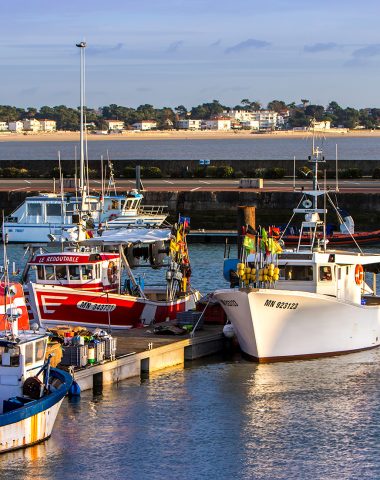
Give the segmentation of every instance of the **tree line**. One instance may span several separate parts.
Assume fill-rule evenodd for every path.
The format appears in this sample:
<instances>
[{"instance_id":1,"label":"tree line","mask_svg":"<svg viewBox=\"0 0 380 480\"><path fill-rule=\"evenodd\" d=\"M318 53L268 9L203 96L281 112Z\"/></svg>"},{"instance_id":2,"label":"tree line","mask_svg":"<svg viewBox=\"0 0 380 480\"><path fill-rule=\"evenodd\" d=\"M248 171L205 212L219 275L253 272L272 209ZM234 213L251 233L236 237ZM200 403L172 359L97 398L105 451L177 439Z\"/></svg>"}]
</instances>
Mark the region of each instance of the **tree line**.
<instances>
[{"instance_id":1,"label":"tree line","mask_svg":"<svg viewBox=\"0 0 380 480\"><path fill-rule=\"evenodd\" d=\"M217 99L188 109L183 104L173 108L169 107L157 108L149 104L143 104L136 108L121 106L113 104L95 109L85 107L86 123L98 129L107 129L106 120L119 120L125 123L126 128L131 128L134 123L144 120L156 120L158 129L174 129L177 121L184 118L205 120L221 115L225 111L235 110L256 111L265 109L274 111L281 115L285 115L285 128L306 127L310 125L312 120L323 121L330 121L332 127L342 127L352 129L359 126L369 129L380 128L380 108L367 108L357 109L350 107L344 108L333 100L326 106L314 104L303 98L300 105L293 102L288 104L281 100L273 100L264 107L260 102L243 99L239 104L232 107L221 104ZM56 120L57 130L75 131L79 129L80 115L79 107L73 108L62 105L52 107L48 106L43 106L39 109L33 107L23 108L6 105L0 105L0 121L9 122L30 118Z\"/></svg>"}]
</instances>

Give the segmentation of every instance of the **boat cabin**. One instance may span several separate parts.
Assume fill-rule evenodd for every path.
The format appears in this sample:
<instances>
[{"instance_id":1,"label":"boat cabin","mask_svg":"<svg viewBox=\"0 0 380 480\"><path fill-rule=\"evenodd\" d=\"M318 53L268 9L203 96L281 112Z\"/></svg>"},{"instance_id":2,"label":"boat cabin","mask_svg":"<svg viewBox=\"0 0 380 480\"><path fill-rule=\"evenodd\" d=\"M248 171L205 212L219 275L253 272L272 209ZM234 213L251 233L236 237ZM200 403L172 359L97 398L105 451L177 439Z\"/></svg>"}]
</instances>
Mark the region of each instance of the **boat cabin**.
<instances>
[{"instance_id":1,"label":"boat cabin","mask_svg":"<svg viewBox=\"0 0 380 480\"><path fill-rule=\"evenodd\" d=\"M341 251L331 251L307 253L284 251L278 258L279 277L275 284L277 290L284 290L301 291L332 296L344 301L361 304L364 295L373 295L376 290L375 279L372 288L365 283L364 270L375 272L380 268L380 255L373 255L357 254ZM255 262L255 253L247 256L247 264L253 266Z\"/></svg>"},{"instance_id":2,"label":"boat cabin","mask_svg":"<svg viewBox=\"0 0 380 480\"><path fill-rule=\"evenodd\" d=\"M48 337L44 334L30 332L26 332L18 335L17 339L12 339L8 335L0 336L0 413L4 413L4 409L8 411L13 408L5 403L12 397L17 398L21 398L23 394L23 386L26 379L38 375L44 364Z\"/></svg>"},{"instance_id":3,"label":"boat cabin","mask_svg":"<svg viewBox=\"0 0 380 480\"><path fill-rule=\"evenodd\" d=\"M69 252L67 253L45 253L37 255L29 262L29 266L36 271L35 282L38 284L66 286L70 288L77 288L95 291L116 291L119 289L120 277L120 257L118 253Z\"/></svg>"}]
</instances>

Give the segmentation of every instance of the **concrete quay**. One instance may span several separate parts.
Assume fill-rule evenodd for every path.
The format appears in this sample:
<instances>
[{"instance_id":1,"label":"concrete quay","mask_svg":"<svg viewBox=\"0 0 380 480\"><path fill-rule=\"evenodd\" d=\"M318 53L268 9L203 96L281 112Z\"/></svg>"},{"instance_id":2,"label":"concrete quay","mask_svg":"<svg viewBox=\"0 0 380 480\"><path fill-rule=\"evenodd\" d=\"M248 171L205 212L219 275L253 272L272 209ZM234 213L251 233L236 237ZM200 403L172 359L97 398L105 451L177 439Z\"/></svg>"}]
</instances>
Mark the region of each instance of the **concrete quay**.
<instances>
[{"instance_id":1,"label":"concrete quay","mask_svg":"<svg viewBox=\"0 0 380 480\"><path fill-rule=\"evenodd\" d=\"M116 359L112 361L107 361L80 369L75 371L74 376L82 391L90 389L97 389L129 378L147 375L173 366L184 365L185 361L190 361L211 355L222 351L224 346L224 337L222 332L223 326L217 326L205 325L202 330L196 330L193 337L189 334L179 336L154 334L151 329L133 329L123 332L119 332L114 336L117 340L117 350Z\"/></svg>"}]
</instances>

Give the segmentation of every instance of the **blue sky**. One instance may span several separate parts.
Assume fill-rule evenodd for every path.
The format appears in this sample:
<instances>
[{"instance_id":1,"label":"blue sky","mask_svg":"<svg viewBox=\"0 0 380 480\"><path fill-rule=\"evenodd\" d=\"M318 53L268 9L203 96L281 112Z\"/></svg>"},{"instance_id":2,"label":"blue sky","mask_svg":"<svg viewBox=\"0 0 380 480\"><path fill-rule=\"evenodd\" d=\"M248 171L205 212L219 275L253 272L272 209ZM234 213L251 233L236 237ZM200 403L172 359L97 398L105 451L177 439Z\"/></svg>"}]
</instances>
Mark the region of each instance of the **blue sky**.
<instances>
[{"instance_id":1,"label":"blue sky","mask_svg":"<svg viewBox=\"0 0 380 480\"><path fill-rule=\"evenodd\" d=\"M86 51L87 106L98 107L112 103L135 107L143 103L150 103L157 107L184 105L188 107L216 99L232 107L246 97L265 104L272 99L300 102L301 97L324 106L333 99L343 106L361 107L380 106L380 2L376 0L265 0L113 0L51 1L41 0L10 2L3 1L1 5L0 82L0 104L21 106L64 105L79 105L79 52L74 43L85 39L89 45Z\"/></svg>"}]
</instances>

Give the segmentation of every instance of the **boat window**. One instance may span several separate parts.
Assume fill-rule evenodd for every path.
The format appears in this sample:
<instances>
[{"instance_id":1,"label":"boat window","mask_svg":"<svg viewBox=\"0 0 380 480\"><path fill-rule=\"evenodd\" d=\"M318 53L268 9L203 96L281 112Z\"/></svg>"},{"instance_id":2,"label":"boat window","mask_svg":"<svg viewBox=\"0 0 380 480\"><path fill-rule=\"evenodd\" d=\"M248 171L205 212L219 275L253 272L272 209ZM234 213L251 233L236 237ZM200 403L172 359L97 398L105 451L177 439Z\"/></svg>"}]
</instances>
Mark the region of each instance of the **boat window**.
<instances>
[{"instance_id":1,"label":"boat window","mask_svg":"<svg viewBox=\"0 0 380 480\"><path fill-rule=\"evenodd\" d=\"M117 200L112 200L111 205L111 209L118 209L119 207L119 201Z\"/></svg>"},{"instance_id":2,"label":"boat window","mask_svg":"<svg viewBox=\"0 0 380 480\"><path fill-rule=\"evenodd\" d=\"M38 203L31 203L27 204L27 214L31 216L41 216L42 214L42 205Z\"/></svg>"},{"instance_id":3,"label":"boat window","mask_svg":"<svg viewBox=\"0 0 380 480\"><path fill-rule=\"evenodd\" d=\"M313 267L306 265L287 265L280 269L280 278L285 280L308 281L313 281Z\"/></svg>"},{"instance_id":4,"label":"boat window","mask_svg":"<svg viewBox=\"0 0 380 480\"><path fill-rule=\"evenodd\" d=\"M56 268L56 278L59 279L67 280L67 272L66 265L57 265Z\"/></svg>"},{"instance_id":5,"label":"boat window","mask_svg":"<svg viewBox=\"0 0 380 480\"><path fill-rule=\"evenodd\" d=\"M33 343L27 343L25 346L25 364L28 365L32 364L33 362Z\"/></svg>"},{"instance_id":6,"label":"boat window","mask_svg":"<svg viewBox=\"0 0 380 480\"><path fill-rule=\"evenodd\" d=\"M45 278L44 271L44 267L41 265L37 265L37 278L40 280L44 280Z\"/></svg>"},{"instance_id":7,"label":"boat window","mask_svg":"<svg viewBox=\"0 0 380 480\"><path fill-rule=\"evenodd\" d=\"M96 278L100 278L100 264L96 264L95 267L96 274Z\"/></svg>"},{"instance_id":8,"label":"boat window","mask_svg":"<svg viewBox=\"0 0 380 480\"><path fill-rule=\"evenodd\" d=\"M19 366L20 362L20 351L18 347L12 348L11 348L4 346L0 346L0 362L1 366L10 367L12 367Z\"/></svg>"},{"instance_id":9,"label":"boat window","mask_svg":"<svg viewBox=\"0 0 380 480\"><path fill-rule=\"evenodd\" d=\"M69 204L66 204L66 213L73 213L75 210L75 204L71 203L67 203Z\"/></svg>"},{"instance_id":10,"label":"boat window","mask_svg":"<svg viewBox=\"0 0 380 480\"><path fill-rule=\"evenodd\" d=\"M321 266L319 269L319 280L322 281L332 281L332 273L331 266Z\"/></svg>"},{"instance_id":11,"label":"boat window","mask_svg":"<svg viewBox=\"0 0 380 480\"><path fill-rule=\"evenodd\" d=\"M69 276L70 280L80 280L80 270L78 265L70 265L69 268Z\"/></svg>"},{"instance_id":12,"label":"boat window","mask_svg":"<svg viewBox=\"0 0 380 480\"><path fill-rule=\"evenodd\" d=\"M45 343L46 343L44 339L42 339L36 342L35 355L35 361L40 361L44 359L45 353Z\"/></svg>"},{"instance_id":13,"label":"boat window","mask_svg":"<svg viewBox=\"0 0 380 480\"><path fill-rule=\"evenodd\" d=\"M45 266L45 276L46 280L55 280L55 270L54 266L48 265L50 266Z\"/></svg>"},{"instance_id":14,"label":"boat window","mask_svg":"<svg viewBox=\"0 0 380 480\"><path fill-rule=\"evenodd\" d=\"M47 204L46 207L46 215L49 216L61 216L61 204Z\"/></svg>"},{"instance_id":15,"label":"boat window","mask_svg":"<svg viewBox=\"0 0 380 480\"><path fill-rule=\"evenodd\" d=\"M81 266L82 274L82 280L89 280L93 279L93 266L91 265L83 265Z\"/></svg>"}]
</instances>

